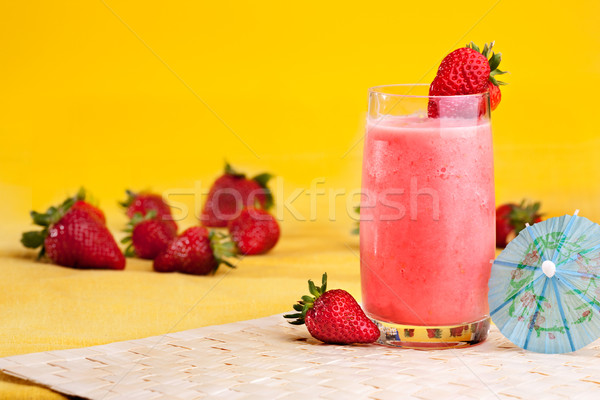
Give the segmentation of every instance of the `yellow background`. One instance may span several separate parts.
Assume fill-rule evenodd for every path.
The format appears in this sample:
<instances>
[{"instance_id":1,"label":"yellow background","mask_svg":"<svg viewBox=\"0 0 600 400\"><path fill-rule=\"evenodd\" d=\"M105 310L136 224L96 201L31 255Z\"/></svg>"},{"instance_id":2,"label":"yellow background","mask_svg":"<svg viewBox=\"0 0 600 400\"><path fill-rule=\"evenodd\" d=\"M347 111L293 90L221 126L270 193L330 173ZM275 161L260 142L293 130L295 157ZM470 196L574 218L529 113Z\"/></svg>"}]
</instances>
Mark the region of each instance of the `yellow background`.
<instances>
[{"instance_id":1,"label":"yellow background","mask_svg":"<svg viewBox=\"0 0 600 400\"><path fill-rule=\"evenodd\" d=\"M441 58L449 51L472 40L478 43L494 40L504 56L502 66L509 71L501 105L494 115L497 198L500 202L524 198L539 199L549 216L582 208L582 214L600 222L600 173L596 91L600 81L600 29L597 22L600 6L597 1L572 2L567 6L562 1L529 2L517 1L415 2L395 1L373 2L189 2L104 1L4 2L0 6L0 183L2 220L26 223L30 207L44 208L84 184L110 214L126 188L180 191L193 212L198 186L206 187L221 170L224 158L250 172L271 171L281 177L286 194L298 187L307 189L314 178L325 177L324 188L356 188L360 186L360 162L367 87L382 84L430 81ZM293 204L308 208L308 196L303 195Z\"/></svg>"},{"instance_id":2,"label":"yellow background","mask_svg":"<svg viewBox=\"0 0 600 400\"><path fill-rule=\"evenodd\" d=\"M504 56L502 68L510 71L500 107L493 114L497 202L540 199L548 217L580 209L582 214L600 223L600 146L596 92L600 84L600 3L596 1L562 2L489 1L275 2L137 1L91 0L60 2L34 1L3 1L0 6L0 247L3 257L0 308L3 325L0 356L105 343L289 311L292 301L305 292L307 278L318 279L323 271L329 271L331 287L343 287L359 298L358 239L348 233L354 223L345 210L352 190L360 187L360 165L368 86L431 81L440 60L448 52L472 40L478 43L494 40ZM225 280L226 268L212 278L154 274L149 261L129 260L125 272L81 271L33 262L33 254L19 246L19 232L30 228L28 210L46 208L85 185L108 214L109 226L116 234L126 221L116 204L125 189L152 189L166 194L184 210L175 214L193 225L203 192L220 172L225 158L250 174L269 170L280 177L273 184L283 225L282 241L269 256L248 258ZM0 374L0 390L12 398L50 398L53 394ZM310 185L325 191L311 211ZM292 213L282 202L297 194ZM209 293L210 299L197 308L194 304ZM320 219L318 225L295 219Z\"/></svg>"}]
</instances>

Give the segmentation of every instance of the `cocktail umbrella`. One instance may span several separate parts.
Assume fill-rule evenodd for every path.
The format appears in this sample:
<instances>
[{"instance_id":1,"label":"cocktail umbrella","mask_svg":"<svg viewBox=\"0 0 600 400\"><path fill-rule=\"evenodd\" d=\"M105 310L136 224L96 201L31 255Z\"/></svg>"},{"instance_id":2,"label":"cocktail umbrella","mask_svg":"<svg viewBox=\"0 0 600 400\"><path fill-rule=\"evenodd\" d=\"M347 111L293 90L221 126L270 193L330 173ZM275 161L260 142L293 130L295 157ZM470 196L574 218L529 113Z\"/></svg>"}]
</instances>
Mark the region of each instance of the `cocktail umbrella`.
<instances>
[{"instance_id":1,"label":"cocktail umbrella","mask_svg":"<svg viewBox=\"0 0 600 400\"><path fill-rule=\"evenodd\" d=\"M583 217L578 216L576 211L573 216L567 215L546 220L525 228L519 234L493 262L489 286L490 315L502 334L519 347L540 353L562 353L574 351L592 342L600 336L600 226Z\"/></svg>"}]
</instances>

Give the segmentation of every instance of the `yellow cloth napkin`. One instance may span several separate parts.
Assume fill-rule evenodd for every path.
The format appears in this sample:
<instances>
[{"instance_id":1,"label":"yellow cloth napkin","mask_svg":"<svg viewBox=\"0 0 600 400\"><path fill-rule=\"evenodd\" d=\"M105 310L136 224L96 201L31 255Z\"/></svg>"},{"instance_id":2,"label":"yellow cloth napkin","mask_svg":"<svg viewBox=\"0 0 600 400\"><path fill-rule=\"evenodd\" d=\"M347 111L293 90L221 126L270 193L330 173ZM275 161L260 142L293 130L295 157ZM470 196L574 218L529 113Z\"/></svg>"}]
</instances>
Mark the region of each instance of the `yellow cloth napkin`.
<instances>
[{"instance_id":1,"label":"yellow cloth napkin","mask_svg":"<svg viewBox=\"0 0 600 400\"><path fill-rule=\"evenodd\" d=\"M303 295L308 294L307 279L320 281L323 271L329 274L329 287L348 289L359 301L360 289L358 247L358 237L350 235L349 223L309 222L289 222L282 225L282 236L277 246L268 255L245 257L234 270L224 266L213 276L194 276L177 273L155 273L150 260L128 259L125 271L78 270L36 261L36 253L22 247L19 241L21 231L28 230L31 226L12 225L0 227L0 318L2 325L0 332L0 357L36 352L91 346L261 317L292 310L291 306ZM28 398L47 399L64 397L49 390L0 373L0 398L23 399Z\"/></svg>"}]
</instances>

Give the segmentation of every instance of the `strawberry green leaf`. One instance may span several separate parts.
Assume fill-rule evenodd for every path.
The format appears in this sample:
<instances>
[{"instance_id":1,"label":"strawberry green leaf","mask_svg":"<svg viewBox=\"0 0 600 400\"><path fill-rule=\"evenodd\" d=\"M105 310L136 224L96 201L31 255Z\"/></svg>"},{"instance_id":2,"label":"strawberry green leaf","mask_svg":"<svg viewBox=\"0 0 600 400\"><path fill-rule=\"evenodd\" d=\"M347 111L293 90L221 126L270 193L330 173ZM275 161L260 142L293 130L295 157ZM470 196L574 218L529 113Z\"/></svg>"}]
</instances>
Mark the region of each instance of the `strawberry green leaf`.
<instances>
[{"instance_id":1,"label":"strawberry green leaf","mask_svg":"<svg viewBox=\"0 0 600 400\"><path fill-rule=\"evenodd\" d=\"M321 294L317 288L312 280L310 280L308 281L309 289L310 293L316 297L320 296Z\"/></svg>"},{"instance_id":2,"label":"strawberry green leaf","mask_svg":"<svg viewBox=\"0 0 600 400\"><path fill-rule=\"evenodd\" d=\"M21 242L25 247L34 249L39 247L43 245L46 235L46 230L41 231L31 231L23 233L21 238Z\"/></svg>"},{"instance_id":3,"label":"strawberry green leaf","mask_svg":"<svg viewBox=\"0 0 600 400\"><path fill-rule=\"evenodd\" d=\"M539 212L542 203L538 202L528 203L527 200L522 200L520 205L513 207L509 216L510 225L515 229L515 233L517 234L524 229L527 223L532 224L536 222L536 220L542 216Z\"/></svg>"},{"instance_id":4,"label":"strawberry green leaf","mask_svg":"<svg viewBox=\"0 0 600 400\"><path fill-rule=\"evenodd\" d=\"M82 201L86 199L86 192L84 188L85 187L81 187L75 196L75 200L82 200Z\"/></svg>"},{"instance_id":5,"label":"strawberry green leaf","mask_svg":"<svg viewBox=\"0 0 600 400\"><path fill-rule=\"evenodd\" d=\"M267 186L268 181L274 177L272 174L268 173L263 173L261 174L257 175L251 179L255 181L261 186L266 188Z\"/></svg>"},{"instance_id":6,"label":"strawberry green leaf","mask_svg":"<svg viewBox=\"0 0 600 400\"><path fill-rule=\"evenodd\" d=\"M300 325L304 324L306 313L311 309L312 309L317 298L319 298L326 290L326 286L327 274L325 273L322 278L322 286L320 287L316 286L312 280L308 280L309 290L314 297L306 295L302 296L300 301L296 304L293 305L294 310L300 313L284 315L284 318L298 318L294 321L287 321L294 325Z\"/></svg>"},{"instance_id":7,"label":"strawberry green leaf","mask_svg":"<svg viewBox=\"0 0 600 400\"><path fill-rule=\"evenodd\" d=\"M360 225L358 221L356 224L356 227L350 231L350 234L353 235L358 235L360 232ZM360 206L354 208L354 212L358 214L360 217Z\"/></svg>"},{"instance_id":8,"label":"strawberry green leaf","mask_svg":"<svg viewBox=\"0 0 600 400\"><path fill-rule=\"evenodd\" d=\"M224 172L225 174L234 176L242 178L246 177L244 176L246 175L237 171L226 161L225 163Z\"/></svg>"},{"instance_id":9,"label":"strawberry green leaf","mask_svg":"<svg viewBox=\"0 0 600 400\"><path fill-rule=\"evenodd\" d=\"M353 235L358 235L360 232L359 222L357 222L356 225L356 227L349 232ZM354 210L360 217L360 206L356 206Z\"/></svg>"},{"instance_id":10,"label":"strawberry green leaf","mask_svg":"<svg viewBox=\"0 0 600 400\"><path fill-rule=\"evenodd\" d=\"M126 191L127 198L125 201L117 203L120 205L125 208L128 208L134 201L137 196L137 193L135 193L132 191L128 189Z\"/></svg>"},{"instance_id":11,"label":"strawberry green leaf","mask_svg":"<svg viewBox=\"0 0 600 400\"><path fill-rule=\"evenodd\" d=\"M71 207L78 199L76 194L76 196L70 197L65 200L56 210L56 213L60 214L60 216L54 215L55 221L54 219L53 223L58 221ZM52 206L51 209L55 209Z\"/></svg>"},{"instance_id":12,"label":"strawberry green leaf","mask_svg":"<svg viewBox=\"0 0 600 400\"><path fill-rule=\"evenodd\" d=\"M210 231L209 234L210 246L213 252L214 257L217 261L217 265L212 273L216 272L216 271L221 263L231 268L236 268L236 266L226 259L229 258L238 258L239 254L236 247L234 243L229 236L221 232L214 231Z\"/></svg>"},{"instance_id":13,"label":"strawberry green leaf","mask_svg":"<svg viewBox=\"0 0 600 400\"><path fill-rule=\"evenodd\" d=\"M47 212L43 214L35 211L31 211L30 214L33 220L34 224L41 226L48 227L50 224L50 216Z\"/></svg>"},{"instance_id":14,"label":"strawberry green leaf","mask_svg":"<svg viewBox=\"0 0 600 400\"><path fill-rule=\"evenodd\" d=\"M490 75L489 80L491 82L496 86L507 85L507 83L500 81L496 80L494 76L492 75Z\"/></svg>"},{"instance_id":15,"label":"strawberry green leaf","mask_svg":"<svg viewBox=\"0 0 600 400\"><path fill-rule=\"evenodd\" d=\"M468 48L470 48L478 52L480 52L480 50L478 46L473 42L471 42L465 46Z\"/></svg>"},{"instance_id":16,"label":"strawberry green leaf","mask_svg":"<svg viewBox=\"0 0 600 400\"><path fill-rule=\"evenodd\" d=\"M488 55L492 48L493 44L490 44L489 47L487 43L486 43L481 53L487 58Z\"/></svg>"},{"instance_id":17,"label":"strawberry green leaf","mask_svg":"<svg viewBox=\"0 0 600 400\"><path fill-rule=\"evenodd\" d=\"M306 304L311 303L313 303L314 299L314 298L307 295L305 295L301 297L302 301Z\"/></svg>"},{"instance_id":18,"label":"strawberry green leaf","mask_svg":"<svg viewBox=\"0 0 600 400\"><path fill-rule=\"evenodd\" d=\"M493 71L497 69L501 61L501 53L496 53L498 54L492 53L492 55L489 60L490 71Z\"/></svg>"},{"instance_id":19,"label":"strawberry green leaf","mask_svg":"<svg viewBox=\"0 0 600 400\"><path fill-rule=\"evenodd\" d=\"M217 260L221 263L222 263L231 268L237 268L236 265L235 265L227 260L221 259Z\"/></svg>"},{"instance_id":20,"label":"strawberry green leaf","mask_svg":"<svg viewBox=\"0 0 600 400\"><path fill-rule=\"evenodd\" d=\"M268 173L263 173L251 178L256 182L264 189L265 201L264 209L269 210L273 206L274 202L272 192L267 185L269 180L273 178L273 175Z\"/></svg>"},{"instance_id":21,"label":"strawberry green leaf","mask_svg":"<svg viewBox=\"0 0 600 400\"><path fill-rule=\"evenodd\" d=\"M132 244L131 244L125 249L124 253L125 257L127 257L131 258L136 257L136 253L134 248Z\"/></svg>"},{"instance_id":22,"label":"strawberry green leaf","mask_svg":"<svg viewBox=\"0 0 600 400\"><path fill-rule=\"evenodd\" d=\"M271 209L272 205L273 207L274 202L271 190L267 188L264 192L265 196L265 202L264 209L267 210Z\"/></svg>"},{"instance_id":23,"label":"strawberry green leaf","mask_svg":"<svg viewBox=\"0 0 600 400\"><path fill-rule=\"evenodd\" d=\"M144 221L147 221L153 219L157 216L157 211L153 209L146 212L145 216L140 212L136 212L133 216L128 224L129 227L132 228L136 226L138 224Z\"/></svg>"}]
</instances>

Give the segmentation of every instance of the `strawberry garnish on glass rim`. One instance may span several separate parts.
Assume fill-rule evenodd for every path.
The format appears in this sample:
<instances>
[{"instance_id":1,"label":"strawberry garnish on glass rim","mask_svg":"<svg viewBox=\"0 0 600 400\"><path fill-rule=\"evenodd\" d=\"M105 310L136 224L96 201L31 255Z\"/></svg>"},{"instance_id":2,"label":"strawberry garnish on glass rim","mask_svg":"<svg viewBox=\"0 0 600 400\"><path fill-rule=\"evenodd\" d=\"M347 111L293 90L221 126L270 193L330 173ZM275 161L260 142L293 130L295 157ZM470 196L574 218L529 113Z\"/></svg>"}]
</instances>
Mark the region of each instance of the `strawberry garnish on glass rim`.
<instances>
[{"instance_id":1,"label":"strawberry garnish on glass rim","mask_svg":"<svg viewBox=\"0 0 600 400\"><path fill-rule=\"evenodd\" d=\"M429 96L448 96L478 94L490 91L490 105L492 110L497 107L501 97L499 86L507 84L496 79L496 76L507 73L498 68L501 60L501 53L494 53L492 49L495 43L486 44L482 50L472 42L465 47L455 50L446 56L440 64L435 78L430 87ZM428 110L429 118L439 118L438 103L430 99Z\"/></svg>"}]
</instances>

